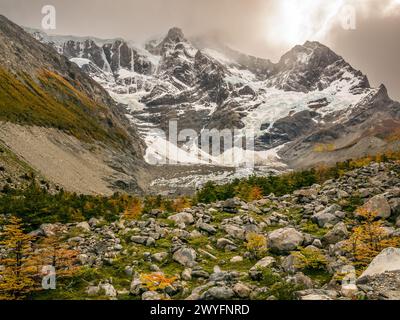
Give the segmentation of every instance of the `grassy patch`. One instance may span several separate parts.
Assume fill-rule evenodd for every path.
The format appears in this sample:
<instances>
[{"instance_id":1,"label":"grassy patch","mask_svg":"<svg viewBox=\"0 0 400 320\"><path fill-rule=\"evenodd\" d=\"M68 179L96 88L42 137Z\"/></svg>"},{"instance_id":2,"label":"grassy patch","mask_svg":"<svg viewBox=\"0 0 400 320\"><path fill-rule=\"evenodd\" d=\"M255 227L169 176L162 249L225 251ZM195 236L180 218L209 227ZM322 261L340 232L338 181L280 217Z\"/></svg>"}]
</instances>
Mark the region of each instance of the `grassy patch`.
<instances>
[{"instance_id":1,"label":"grassy patch","mask_svg":"<svg viewBox=\"0 0 400 320\"><path fill-rule=\"evenodd\" d=\"M56 128L74 136L81 140L89 142L95 140L106 142L108 141L119 142L124 141L126 137L122 130L114 126L108 116L108 112L107 107L96 102L76 88L78 84L73 85L59 75L48 70L44 70L39 73L36 81L26 74L20 74L16 76L0 68L0 120L4 121L8 121L19 124L25 124Z\"/></svg>"},{"instance_id":2,"label":"grassy patch","mask_svg":"<svg viewBox=\"0 0 400 320\"><path fill-rule=\"evenodd\" d=\"M359 196L355 195L350 197L344 201L341 202L341 205L344 211L349 213L353 213L356 209L363 205L364 203L363 199Z\"/></svg>"},{"instance_id":3,"label":"grassy patch","mask_svg":"<svg viewBox=\"0 0 400 320\"><path fill-rule=\"evenodd\" d=\"M318 286L322 286L326 284L332 279L332 275L330 274L325 270L306 269L302 271L306 276L310 277L313 281L315 281L320 285Z\"/></svg>"},{"instance_id":4,"label":"grassy patch","mask_svg":"<svg viewBox=\"0 0 400 320\"><path fill-rule=\"evenodd\" d=\"M321 228L316 224L311 221L306 222L301 225L301 230L306 233L310 234L316 237L321 238L328 232L328 230L324 228Z\"/></svg>"},{"instance_id":5,"label":"grassy patch","mask_svg":"<svg viewBox=\"0 0 400 320\"><path fill-rule=\"evenodd\" d=\"M303 289L303 287L301 286L286 282L282 276L278 274L273 270L269 268L262 269L262 279L254 283L260 287L267 287L268 291L262 294L257 297L258 300L264 300L273 295L277 300L294 300L295 298L294 294L295 292Z\"/></svg>"}]
</instances>

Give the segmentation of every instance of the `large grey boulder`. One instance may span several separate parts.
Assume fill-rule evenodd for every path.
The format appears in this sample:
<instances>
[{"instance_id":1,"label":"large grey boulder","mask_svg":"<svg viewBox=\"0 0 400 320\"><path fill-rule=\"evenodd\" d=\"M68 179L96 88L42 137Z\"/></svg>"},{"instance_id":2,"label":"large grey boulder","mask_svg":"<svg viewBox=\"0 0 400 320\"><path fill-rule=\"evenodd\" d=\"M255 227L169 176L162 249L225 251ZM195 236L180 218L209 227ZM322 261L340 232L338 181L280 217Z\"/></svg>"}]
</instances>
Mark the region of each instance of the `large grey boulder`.
<instances>
[{"instance_id":1,"label":"large grey boulder","mask_svg":"<svg viewBox=\"0 0 400 320\"><path fill-rule=\"evenodd\" d=\"M215 285L215 283L213 282L207 282L206 284L198 287L194 288L192 292L185 300L198 300L201 298L202 294L202 292L206 291L209 288Z\"/></svg>"},{"instance_id":2,"label":"large grey boulder","mask_svg":"<svg viewBox=\"0 0 400 320\"><path fill-rule=\"evenodd\" d=\"M234 244L231 240L224 238L219 238L216 245L218 249L223 249L227 246L233 246L231 247L235 246L235 242Z\"/></svg>"},{"instance_id":3,"label":"large grey boulder","mask_svg":"<svg viewBox=\"0 0 400 320\"><path fill-rule=\"evenodd\" d=\"M88 222L82 222L78 223L76 227L86 232L90 232L91 230L91 228Z\"/></svg>"},{"instance_id":4,"label":"large grey boulder","mask_svg":"<svg viewBox=\"0 0 400 320\"><path fill-rule=\"evenodd\" d=\"M376 213L378 217L383 218L385 219L390 217L391 215L391 208L388 201L387 200L383 195L377 195L368 200L362 207L362 208L366 209L371 212L375 212Z\"/></svg>"},{"instance_id":5,"label":"large grey boulder","mask_svg":"<svg viewBox=\"0 0 400 320\"><path fill-rule=\"evenodd\" d=\"M182 223L186 225L195 223L194 222L194 218L192 214L188 212L181 212L174 215L168 217L168 219L174 221L177 225L182 224Z\"/></svg>"},{"instance_id":6,"label":"large grey boulder","mask_svg":"<svg viewBox=\"0 0 400 320\"><path fill-rule=\"evenodd\" d=\"M266 269L267 268L271 266L276 262L274 258L269 256L266 256L257 262L250 270Z\"/></svg>"},{"instance_id":7,"label":"large grey boulder","mask_svg":"<svg viewBox=\"0 0 400 320\"><path fill-rule=\"evenodd\" d=\"M135 296L140 294L143 287L142 286L142 282L139 278L135 277L132 281L130 287L130 293Z\"/></svg>"},{"instance_id":8,"label":"large grey boulder","mask_svg":"<svg viewBox=\"0 0 400 320\"><path fill-rule=\"evenodd\" d=\"M296 296L301 300L333 300L337 298L338 294L337 292L333 290L315 289L308 289L296 292Z\"/></svg>"},{"instance_id":9,"label":"large grey boulder","mask_svg":"<svg viewBox=\"0 0 400 320\"><path fill-rule=\"evenodd\" d=\"M158 262L159 263L164 261L168 257L168 253L166 252L160 252L153 254L151 257L152 261Z\"/></svg>"},{"instance_id":10,"label":"large grey boulder","mask_svg":"<svg viewBox=\"0 0 400 320\"><path fill-rule=\"evenodd\" d=\"M113 286L112 284L106 283L104 284L102 284L99 286L101 290L103 290L105 296L111 297L113 298L117 296L117 292Z\"/></svg>"},{"instance_id":11,"label":"large grey boulder","mask_svg":"<svg viewBox=\"0 0 400 320\"><path fill-rule=\"evenodd\" d=\"M201 299L202 300L227 300L231 299L235 296L235 292L230 288L226 286L222 286L218 287L213 287L208 290L202 294Z\"/></svg>"},{"instance_id":12,"label":"large grey boulder","mask_svg":"<svg viewBox=\"0 0 400 320\"><path fill-rule=\"evenodd\" d=\"M319 225L320 228L324 227L328 224L334 225L335 224L339 221L339 218L333 213L329 212L329 210L324 210L322 211L317 213L312 216L312 220Z\"/></svg>"},{"instance_id":13,"label":"large grey boulder","mask_svg":"<svg viewBox=\"0 0 400 320\"><path fill-rule=\"evenodd\" d=\"M327 244L334 244L343 240L347 238L349 234L345 223L343 222L339 222L341 223L336 224L333 229L328 232L322 239L323 242Z\"/></svg>"},{"instance_id":14,"label":"large grey boulder","mask_svg":"<svg viewBox=\"0 0 400 320\"><path fill-rule=\"evenodd\" d=\"M58 229L58 225L54 224L42 224L39 228L44 235L44 236L49 237L54 236L56 233Z\"/></svg>"},{"instance_id":15,"label":"large grey boulder","mask_svg":"<svg viewBox=\"0 0 400 320\"><path fill-rule=\"evenodd\" d=\"M154 291L147 291L142 294L142 300L152 301L156 301L165 299L166 297L159 293Z\"/></svg>"},{"instance_id":16,"label":"large grey boulder","mask_svg":"<svg viewBox=\"0 0 400 320\"><path fill-rule=\"evenodd\" d=\"M186 267L191 267L195 265L197 263L195 262L197 255L195 249L185 247L176 251L173 255L173 260Z\"/></svg>"},{"instance_id":17,"label":"large grey boulder","mask_svg":"<svg viewBox=\"0 0 400 320\"><path fill-rule=\"evenodd\" d=\"M225 201L223 205L223 211L229 213L235 214L238 213L238 207L239 207L243 204L241 200L237 198L233 198Z\"/></svg>"},{"instance_id":18,"label":"large grey boulder","mask_svg":"<svg viewBox=\"0 0 400 320\"><path fill-rule=\"evenodd\" d=\"M251 290L248 286L244 284L239 282L233 288L234 293L240 298L245 299L243 298L247 298L250 296Z\"/></svg>"},{"instance_id":19,"label":"large grey boulder","mask_svg":"<svg viewBox=\"0 0 400 320\"><path fill-rule=\"evenodd\" d=\"M244 229L234 225L223 225L221 228L229 235L233 238L241 240L245 240L245 235L246 233Z\"/></svg>"},{"instance_id":20,"label":"large grey boulder","mask_svg":"<svg viewBox=\"0 0 400 320\"><path fill-rule=\"evenodd\" d=\"M360 279L365 277L372 276L380 274L391 271L395 271L400 270L400 248L387 248L382 251L379 255L375 257L368 267L363 273L360 278Z\"/></svg>"},{"instance_id":21,"label":"large grey boulder","mask_svg":"<svg viewBox=\"0 0 400 320\"><path fill-rule=\"evenodd\" d=\"M286 227L271 232L268 236L268 243L269 247L272 251L281 252L289 252L295 250L299 246L303 244L304 238L303 234L295 229L290 227Z\"/></svg>"},{"instance_id":22,"label":"large grey boulder","mask_svg":"<svg viewBox=\"0 0 400 320\"><path fill-rule=\"evenodd\" d=\"M200 223L196 226L201 230L204 231L210 234L214 234L217 233L216 227L215 229L212 225L205 223Z\"/></svg>"},{"instance_id":23,"label":"large grey boulder","mask_svg":"<svg viewBox=\"0 0 400 320\"><path fill-rule=\"evenodd\" d=\"M146 244L148 237L144 236L133 236L129 239L133 242L137 244L144 244L142 245Z\"/></svg>"},{"instance_id":24,"label":"large grey boulder","mask_svg":"<svg viewBox=\"0 0 400 320\"><path fill-rule=\"evenodd\" d=\"M133 236L129 239L133 242L137 244L140 244L148 246L154 246L156 242L154 238L145 236Z\"/></svg>"},{"instance_id":25,"label":"large grey boulder","mask_svg":"<svg viewBox=\"0 0 400 320\"><path fill-rule=\"evenodd\" d=\"M304 200L304 198L309 199L315 199L318 194L318 189L308 188L310 189L302 189L294 191L293 195L300 198L302 200Z\"/></svg>"},{"instance_id":26,"label":"large grey boulder","mask_svg":"<svg viewBox=\"0 0 400 320\"><path fill-rule=\"evenodd\" d=\"M287 281L296 285L304 287L306 289L312 289L314 286L314 284L311 278L305 275L301 272L299 272L291 276L289 276L287 280Z\"/></svg>"}]
</instances>

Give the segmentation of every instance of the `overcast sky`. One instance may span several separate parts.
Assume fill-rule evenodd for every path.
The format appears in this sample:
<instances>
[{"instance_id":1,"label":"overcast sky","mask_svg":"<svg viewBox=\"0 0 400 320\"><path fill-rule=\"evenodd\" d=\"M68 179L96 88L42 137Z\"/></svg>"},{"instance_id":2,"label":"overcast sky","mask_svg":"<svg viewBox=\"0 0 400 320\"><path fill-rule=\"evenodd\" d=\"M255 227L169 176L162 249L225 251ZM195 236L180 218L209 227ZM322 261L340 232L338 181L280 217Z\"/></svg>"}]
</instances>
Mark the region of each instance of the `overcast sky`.
<instances>
[{"instance_id":1,"label":"overcast sky","mask_svg":"<svg viewBox=\"0 0 400 320\"><path fill-rule=\"evenodd\" d=\"M296 44L301 44L308 40L317 40L325 44L342 56L356 68L367 74L373 87L383 83L388 87L390 96L400 101L400 0L110 0L0 0L0 13L19 24L40 29L42 16L41 10L44 5L54 5L57 13L57 29L51 33L73 35L94 36L105 38L121 37L130 40L143 41L153 36L164 34L172 26L181 27L187 36L212 34L233 47L247 53L277 61L280 56ZM354 25L356 30L348 29Z\"/></svg>"}]
</instances>

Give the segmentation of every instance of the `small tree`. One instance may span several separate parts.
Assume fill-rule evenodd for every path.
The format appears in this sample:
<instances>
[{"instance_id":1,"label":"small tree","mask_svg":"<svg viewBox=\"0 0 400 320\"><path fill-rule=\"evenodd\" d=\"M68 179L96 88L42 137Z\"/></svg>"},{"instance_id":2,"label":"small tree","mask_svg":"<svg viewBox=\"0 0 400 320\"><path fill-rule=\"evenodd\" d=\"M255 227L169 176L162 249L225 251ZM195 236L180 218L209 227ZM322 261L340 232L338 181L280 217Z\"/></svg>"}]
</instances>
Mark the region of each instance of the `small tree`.
<instances>
[{"instance_id":1,"label":"small tree","mask_svg":"<svg viewBox=\"0 0 400 320\"><path fill-rule=\"evenodd\" d=\"M267 241L265 236L255 233L250 233L247 237L247 242L246 246L247 248L253 256L255 258L257 258L266 253L267 249Z\"/></svg>"},{"instance_id":2,"label":"small tree","mask_svg":"<svg viewBox=\"0 0 400 320\"><path fill-rule=\"evenodd\" d=\"M143 206L142 201L138 198L133 198L125 210L123 215L126 220L137 220L141 215L143 211Z\"/></svg>"},{"instance_id":3,"label":"small tree","mask_svg":"<svg viewBox=\"0 0 400 320\"><path fill-rule=\"evenodd\" d=\"M68 247L69 246L55 235L50 237L46 238L39 244L34 257L35 263L38 269L38 273L40 273L43 266L53 266L56 271L57 278L68 278L72 276L78 272L79 268L77 264L78 260L77 257L79 253L77 250L73 250Z\"/></svg>"},{"instance_id":4,"label":"small tree","mask_svg":"<svg viewBox=\"0 0 400 320\"><path fill-rule=\"evenodd\" d=\"M292 252L293 255L298 258L298 261L295 266L298 268L308 270L321 270L325 269L328 262L326 258L320 251L313 248L301 248L300 251Z\"/></svg>"},{"instance_id":5,"label":"small tree","mask_svg":"<svg viewBox=\"0 0 400 320\"><path fill-rule=\"evenodd\" d=\"M6 252L4 257L0 259L0 265L2 265L2 269L0 271L0 299L13 300L23 299L26 295L34 290L35 286L35 274L34 269L32 266L32 254L31 243L33 237L24 233L22 226L22 220L14 216L12 216L1 234L0 246L4 246Z\"/></svg>"},{"instance_id":6,"label":"small tree","mask_svg":"<svg viewBox=\"0 0 400 320\"><path fill-rule=\"evenodd\" d=\"M259 200L262 199L263 195L263 192L261 188L257 186L253 186L250 191L249 197L249 201Z\"/></svg>"},{"instance_id":7,"label":"small tree","mask_svg":"<svg viewBox=\"0 0 400 320\"><path fill-rule=\"evenodd\" d=\"M359 217L362 219L359 225L353 228L352 234L346 243L346 250L351 253L355 261L355 265L361 267L366 267L383 249L390 247L397 247L400 243L400 237L390 238L388 237L387 233L383 227L383 220L377 220L377 213L364 208L359 208L357 211Z\"/></svg>"},{"instance_id":8,"label":"small tree","mask_svg":"<svg viewBox=\"0 0 400 320\"><path fill-rule=\"evenodd\" d=\"M190 208L191 204L189 199L186 197L177 197L179 198L175 199L172 205L172 208L174 212L180 212L187 208Z\"/></svg>"}]
</instances>

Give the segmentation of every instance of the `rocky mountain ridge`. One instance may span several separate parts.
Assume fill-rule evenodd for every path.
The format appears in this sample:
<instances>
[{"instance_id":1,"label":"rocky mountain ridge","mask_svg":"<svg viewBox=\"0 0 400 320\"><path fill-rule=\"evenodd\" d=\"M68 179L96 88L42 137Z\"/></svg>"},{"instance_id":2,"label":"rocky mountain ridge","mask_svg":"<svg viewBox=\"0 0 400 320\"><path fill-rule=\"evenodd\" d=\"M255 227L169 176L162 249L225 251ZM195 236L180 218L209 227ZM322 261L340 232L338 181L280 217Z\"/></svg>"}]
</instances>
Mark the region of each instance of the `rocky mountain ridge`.
<instances>
[{"instance_id":1,"label":"rocky mountain ridge","mask_svg":"<svg viewBox=\"0 0 400 320\"><path fill-rule=\"evenodd\" d=\"M168 120L177 120L179 129L194 129L199 135L207 129L227 129L254 130L256 135L256 149L253 155L257 166L298 168L323 162L330 163L347 159L345 154L358 158L369 152L371 139L375 139L376 149L383 150L393 147L386 139L399 124L399 104L390 99L384 86L371 88L367 77L327 47L317 42L307 42L294 48L282 56L279 62L249 56L233 50L224 45L185 37L183 31L173 27L163 38L140 45L121 40L102 40L87 38L66 38L58 36L49 36L37 31L31 31L36 38L51 45L74 62L109 91L113 98L127 105L126 113L128 118L139 127L140 134L146 142L147 148L145 159L151 163L169 156L162 146L169 144L154 129L161 129L168 132ZM199 146L190 141L179 144L181 156L176 160L182 164L205 164L199 158ZM233 165L209 156L208 164L226 166ZM316 151L320 145L329 146L328 150Z\"/></svg>"},{"instance_id":2,"label":"rocky mountain ridge","mask_svg":"<svg viewBox=\"0 0 400 320\"><path fill-rule=\"evenodd\" d=\"M21 28L4 17L0 15L0 117L2 134L0 140L5 149L10 150L6 154L12 153L52 182L56 174L58 186L79 192L96 193L111 193L115 190L136 191L141 189L138 182L138 173L143 165L143 142L138 135L136 128L124 115L124 108L113 100L105 89L64 56L57 53L53 48L34 39ZM5 161L1 163L7 175L7 180L12 179L12 167ZM92 187L85 187L81 180L94 178ZM90 164L85 168L89 161L99 170L90 170ZM10 185L19 181L10 181ZM64 176L60 173L65 169ZM85 169L89 174L82 173ZM37 152L43 149L47 151Z\"/></svg>"}]
</instances>

